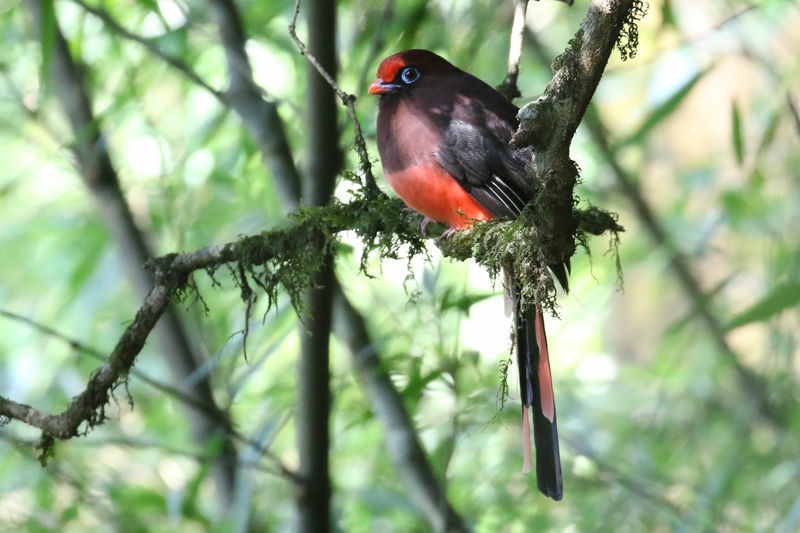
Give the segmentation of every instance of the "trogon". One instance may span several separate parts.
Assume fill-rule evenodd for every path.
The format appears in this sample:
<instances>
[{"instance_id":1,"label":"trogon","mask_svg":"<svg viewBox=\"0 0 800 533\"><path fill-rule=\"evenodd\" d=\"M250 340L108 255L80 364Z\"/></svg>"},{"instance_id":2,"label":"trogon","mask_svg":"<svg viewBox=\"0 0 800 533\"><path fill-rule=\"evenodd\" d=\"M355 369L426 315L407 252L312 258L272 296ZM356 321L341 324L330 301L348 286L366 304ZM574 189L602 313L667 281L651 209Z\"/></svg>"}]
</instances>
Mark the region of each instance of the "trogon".
<instances>
[{"instance_id":1,"label":"trogon","mask_svg":"<svg viewBox=\"0 0 800 533\"><path fill-rule=\"evenodd\" d=\"M408 206L430 220L448 225L451 231L470 229L476 221L484 221L499 217L516 218L536 192L536 185L531 179L532 154L530 149L511 149L509 142L518 125L517 117L518 108L487 84L429 50L413 49L391 55L381 62L377 78L368 89L371 94L378 95L377 144L384 173L389 184ZM523 309L513 280L508 288L514 303L516 351L523 409L523 470L529 470L531 461L530 422L532 416L538 488L547 496L560 501L563 492L555 407L546 336L541 307L533 305ZM566 292L569 262L548 266Z\"/></svg>"}]
</instances>

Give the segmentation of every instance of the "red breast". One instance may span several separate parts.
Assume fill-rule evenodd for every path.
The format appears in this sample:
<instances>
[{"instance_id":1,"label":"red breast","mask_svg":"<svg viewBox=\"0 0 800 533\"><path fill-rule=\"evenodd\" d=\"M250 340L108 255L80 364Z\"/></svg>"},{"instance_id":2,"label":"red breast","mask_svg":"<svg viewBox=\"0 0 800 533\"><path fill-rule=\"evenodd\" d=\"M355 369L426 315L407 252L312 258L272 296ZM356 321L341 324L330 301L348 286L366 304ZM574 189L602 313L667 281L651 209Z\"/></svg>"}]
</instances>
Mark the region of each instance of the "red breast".
<instances>
[{"instance_id":1,"label":"red breast","mask_svg":"<svg viewBox=\"0 0 800 533\"><path fill-rule=\"evenodd\" d=\"M409 207L431 220L446 224L454 228L468 228L474 220L483 221L495 218L492 213L473 198L435 161L426 161L398 170L386 173L387 182Z\"/></svg>"}]
</instances>

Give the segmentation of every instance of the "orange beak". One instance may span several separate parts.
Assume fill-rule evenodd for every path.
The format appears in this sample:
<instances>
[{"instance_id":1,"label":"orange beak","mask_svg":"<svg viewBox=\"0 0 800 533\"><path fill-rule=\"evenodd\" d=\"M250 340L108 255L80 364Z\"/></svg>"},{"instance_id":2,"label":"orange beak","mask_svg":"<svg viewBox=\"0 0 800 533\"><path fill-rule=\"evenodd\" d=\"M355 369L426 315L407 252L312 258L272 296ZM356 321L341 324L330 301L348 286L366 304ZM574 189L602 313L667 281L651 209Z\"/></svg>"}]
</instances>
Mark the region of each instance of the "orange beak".
<instances>
[{"instance_id":1,"label":"orange beak","mask_svg":"<svg viewBox=\"0 0 800 533\"><path fill-rule=\"evenodd\" d=\"M383 95L392 92L398 88L398 85L385 82L382 78L378 78L369 86L368 93L375 95Z\"/></svg>"}]
</instances>

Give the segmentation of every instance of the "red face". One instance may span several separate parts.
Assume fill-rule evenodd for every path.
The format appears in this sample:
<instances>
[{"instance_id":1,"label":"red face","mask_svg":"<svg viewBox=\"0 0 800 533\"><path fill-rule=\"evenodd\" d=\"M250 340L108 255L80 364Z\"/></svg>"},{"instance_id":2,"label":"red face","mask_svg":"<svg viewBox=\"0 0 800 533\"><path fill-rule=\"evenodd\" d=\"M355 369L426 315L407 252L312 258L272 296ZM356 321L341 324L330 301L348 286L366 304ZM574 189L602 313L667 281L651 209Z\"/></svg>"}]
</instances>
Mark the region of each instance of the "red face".
<instances>
[{"instance_id":1,"label":"red face","mask_svg":"<svg viewBox=\"0 0 800 533\"><path fill-rule=\"evenodd\" d=\"M407 50L390 56L383 60L378 69L378 78L369 86L369 94L383 95L407 88L412 85L425 75L442 74L449 72L460 72L453 65L434 53L426 50Z\"/></svg>"},{"instance_id":2,"label":"red face","mask_svg":"<svg viewBox=\"0 0 800 533\"><path fill-rule=\"evenodd\" d=\"M393 90L393 82L397 77L398 73L403 67L407 66L406 60L402 56L402 52L388 57L382 61L378 69L378 78L369 86L369 93L378 95L387 93Z\"/></svg>"}]
</instances>

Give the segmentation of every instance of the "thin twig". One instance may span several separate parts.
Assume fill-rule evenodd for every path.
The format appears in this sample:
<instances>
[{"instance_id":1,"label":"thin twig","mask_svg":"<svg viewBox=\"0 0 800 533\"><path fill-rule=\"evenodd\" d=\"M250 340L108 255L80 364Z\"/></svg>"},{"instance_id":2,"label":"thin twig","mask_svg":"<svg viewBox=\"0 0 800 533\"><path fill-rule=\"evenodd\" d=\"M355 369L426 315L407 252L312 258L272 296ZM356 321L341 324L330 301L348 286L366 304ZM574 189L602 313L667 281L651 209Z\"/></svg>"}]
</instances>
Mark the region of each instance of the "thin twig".
<instances>
[{"instance_id":1,"label":"thin twig","mask_svg":"<svg viewBox=\"0 0 800 533\"><path fill-rule=\"evenodd\" d=\"M512 100L521 96L517 83L519 72L525 28L525 23L528 0L516 0L514 6L514 15L510 35L510 39L508 63L508 69L506 77L498 89L498 91L510 100Z\"/></svg>"},{"instance_id":2,"label":"thin twig","mask_svg":"<svg viewBox=\"0 0 800 533\"><path fill-rule=\"evenodd\" d=\"M301 0L295 0L295 6L292 20L289 26L289 32L300 51L326 81L347 109L353 125L355 138L355 146L359 159L361 171L364 177L365 194L369 197L380 191L374 177L365 139L355 109L356 96L345 92L318 61L297 34L296 29L297 20L300 12Z\"/></svg>"}]
</instances>

